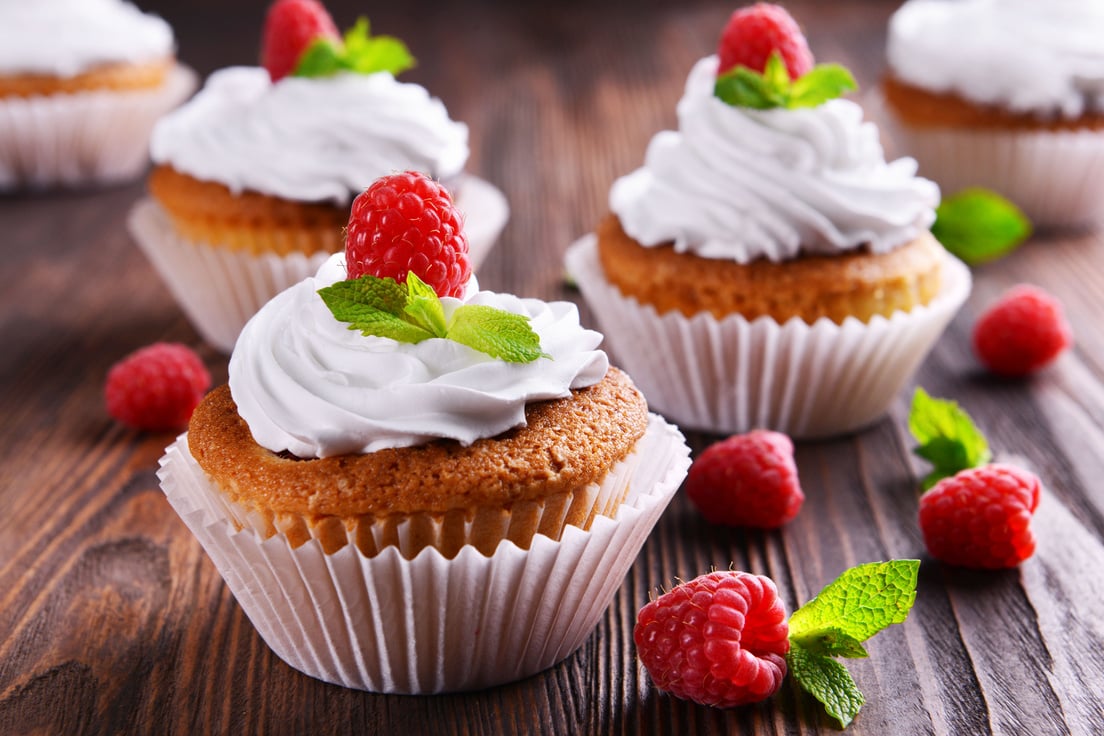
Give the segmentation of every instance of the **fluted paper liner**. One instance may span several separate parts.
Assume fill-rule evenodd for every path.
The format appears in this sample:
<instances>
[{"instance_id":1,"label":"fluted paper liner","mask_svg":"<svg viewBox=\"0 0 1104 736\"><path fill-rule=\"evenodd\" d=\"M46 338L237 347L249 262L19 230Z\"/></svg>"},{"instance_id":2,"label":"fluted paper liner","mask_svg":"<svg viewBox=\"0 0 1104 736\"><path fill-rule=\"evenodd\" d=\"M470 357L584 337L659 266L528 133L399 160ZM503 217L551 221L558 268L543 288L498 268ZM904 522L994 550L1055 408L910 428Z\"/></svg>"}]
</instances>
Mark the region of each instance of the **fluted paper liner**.
<instances>
[{"instance_id":1,"label":"fluted paper liner","mask_svg":"<svg viewBox=\"0 0 1104 736\"><path fill-rule=\"evenodd\" d=\"M283 290L316 273L331 253L322 251L281 255L270 253L253 253L185 238L175 230L168 215L156 201L149 197L139 200L130 213L128 223L132 235L156 269L190 322L203 339L222 352L229 354L246 322L270 299ZM504 196L492 185L473 176L462 176L457 204L464 213L473 268L477 266L490 250L508 219L509 209Z\"/></svg>"},{"instance_id":2,"label":"fluted paper liner","mask_svg":"<svg viewBox=\"0 0 1104 736\"><path fill-rule=\"evenodd\" d=\"M890 139L893 150L899 155L913 156L919 163L919 174L938 182L945 197L968 187L983 187L998 192L1019 206L1036 226L1087 226L1104 224L1104 130L1026 130L970 129L911 125L899 118L879 94L873 94L864 102Z\"/></svg>"},{"instance_id":3,"label":"fluted paper liner","mask_svg":"<svg viewBox=\"0 0 1104 736\"><path fill-rule=\"evenodd\" d=\"M194 71L178 64L169 73L161 87L149 90L121 91L109 90L0 99L0 190L22 188L43 188L58 185L108 184L136 179L147 166L150 133L157 119L184 101L196 87L197 79Z\"/></svg>"},{"instance_id":4,"label":"fluted paper liner","mask_svg":"<svg viewBox=\"0 0 1104 736\"><path fill-rule=\"evenodd\" d=\"M850 318L841 325L824 318L810 325L796 318L781 324L765 316L750 322L737 313L720 320L705 312L689 318L675 311L659 315L654 308L627 297L606 280L598 257L596 236L589 234L571 246L566 256L567 267L593 311L616 360L630 373L652 408L682 426L723 434L741 433L756 428L770 428L801 438L826 437L855 430L876 421L886 410L968 296L971 284L970 272L960 261L947 254L941 291L929 305L894 313L889 319L878 315L866 323Z\"/></svg>"},{"instance_id":5,"label":"fluted paper liner","mask_svg":"<svg viewBox=\"0 0 1104 736\"><path fill-rule=\"evenodd\" d=\"M633 470L628 494L613 517L597 516L588 531L567 526L559 542L538 534L527 551L505 541L488 557L467 546L450 561L429 547L409 561L394 546L369 559L349 545L328 556L314 539L293 550L280 534L264 539L251 529L238 530L227 518L217 492L188 451L186 434L167 448L158 473L165 496L202 545L261 636L283 661L310 676L351 688L390 693L428 693L477 689L520 679L546 669L574 652L593 630L653 526L679 486L689 467L689 450L677 428L651 414L648 429L638 444L639 465Z\"/></svg>"}]
</instances>

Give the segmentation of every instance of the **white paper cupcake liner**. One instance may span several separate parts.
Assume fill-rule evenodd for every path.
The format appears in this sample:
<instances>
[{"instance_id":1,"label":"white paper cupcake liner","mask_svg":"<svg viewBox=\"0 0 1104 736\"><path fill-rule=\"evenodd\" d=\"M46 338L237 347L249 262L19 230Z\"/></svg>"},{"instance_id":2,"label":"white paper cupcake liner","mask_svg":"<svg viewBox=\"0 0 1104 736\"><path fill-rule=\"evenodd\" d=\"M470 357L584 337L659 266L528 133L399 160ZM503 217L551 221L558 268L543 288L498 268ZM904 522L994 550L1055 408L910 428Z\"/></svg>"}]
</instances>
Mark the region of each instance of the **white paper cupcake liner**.
<instances>
[{"instance_id":1,"label":"white paper cupcake liner","mask_svg":"<svg viewBox=\"0 0 1104 736\"><path fill-rule=\"evenodd\" d=\"M127 222L132 235L156 269L190 322L204 340L222 352L229 354L246 322L270 299L283 290L314 274L330 254L322 251L309 255L298 253L279 255L273 253L257 254L188 239L178 234L164 209L149 197L137 201ZM504 196L492 185L476 177L464 175L461 179L457 204L464 213L473 268L487 255L508 219L509 209Z\"/></svg>"},{"instance_id":2,"label":"white paper cupcake liner","mask_svg":"<svg viewBox=\"0 0 1104 736\"><path fill-rule=\"evenodd\" d=\"M489 557L468 546L449 561L430 547L409 561L394 547L367 559L351 544L328 556L314 539L293 551L280 535L264 539L251 530L237 530L225 516L215 490L188 451L186 434L168 447L158 474L166 497L208 553L237 600L266 643L290 666L318 679L356 689L393 693L429 693L477 689L520 679L550 667L576 650L593 630L653 526L682 482L689 466L689 449L677 429L651 414L648 430L637 446L641 464L633 471L629 493L613 518L597 517L588 532L569 526L558 542L538 534L528 551L506 541Z\"/></svg>"},{"instance_id":3,"label":"white paper cupcake liner","mask_svg":"<svg viewBox=\"0 0 1104 736\"><path fill-rule=\"evenodd\" d=\"M116 183L136 179L148 164L148 144L151 131L158 118L184 101L196 89L197 77L191 69L178 64L171 70L162 86L148 91L98 91L30 97L11 97L0 99L0 190Z\"/></svg>"},{"instance_id":4,"label":"white paper cupcake liner","mask_svg":"<svg viewBox=\"0 0 1104 736\"><path fill-rule=\"evenodd\" d=\"M984 129L974 130L910 125L898 118L881 96L875 93L867 97L866 106L891 140L894 154L913 156L919 163L919 175L936 180L946 197L968 187L983 187L998 192L1018 205L1036 226L1078 227L1104 224L1104 131L1011 131Z\"/></svg>"},{"instance_id":5,"label":"white paper cupcake liner","mask_svg":"<svg viewBox=\"0 0 1104 736\"><path fill-rule=\"evenodd\" d=\"M659 316L654 308L627 297L606 280L599 261L595 235L588 235L571 246L566 257L567 267L593 311L612 352L655 409L682 426L722 434L742 433L755 428L771 428L802 439L844 434L876 421L887 409L969 294L972 279L966 266L948 254L940 293L930 304L884 318L878 315L867 324L850 317L841 325L823 318L811 325L795 318L782 324L765 317L750 322L738 314L719 320L706 312L690 318L674 311Z\"/></svg>"}]
</instances>

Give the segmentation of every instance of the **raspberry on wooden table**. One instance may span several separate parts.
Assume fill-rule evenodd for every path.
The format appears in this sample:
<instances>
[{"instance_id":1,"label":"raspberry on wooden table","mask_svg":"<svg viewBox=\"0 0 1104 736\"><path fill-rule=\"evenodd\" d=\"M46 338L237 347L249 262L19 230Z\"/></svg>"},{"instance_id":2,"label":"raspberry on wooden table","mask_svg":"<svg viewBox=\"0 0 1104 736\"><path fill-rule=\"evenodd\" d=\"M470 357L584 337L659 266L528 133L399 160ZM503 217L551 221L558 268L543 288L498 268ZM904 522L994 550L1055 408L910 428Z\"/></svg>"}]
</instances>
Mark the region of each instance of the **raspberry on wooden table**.
<instances>
[{"instance_id":1,"label":"raspberry on wooden table","mask_svg":"<svg viewBox=\"0 0 1104 736\"><path fill-rule=\"evenodd\" d=\"M634 630L634 639L640 659L657 687L678 697L717 707L730 707L764 700L778 691L787 671L785 655L790 649L785 609L770 578L742 572L710 572L678 586L640 608Z\"/></svg>"},{"instance_id":2,"label":"raspberry on wooden table","mask_svg":"<svg viewBox=\"0 0 1104 736\"><path fill-rule=\"evenodd\" d=\"M1040 492L1039 478L1027 471L1010 465L992 464L962 471L939 482L920 498L919 523L927 549L932 556L947 563L970 568L995 569L1014 567L1032 555L1035 549L1035 537L1030 528L1031 517L1037 506Z\"/></svg>"},{"instance_id":3,"label":"raspberry on wooden table","mask_svg":"<svg viewBox=\"0 0 1104 736\"><path fill-rule=\"evenodd\" d=\"M268 10L264 24L262 46L262 64L269 73L271 80L275 82L291 74L303 53L317 37L329 38L339 43L341 39L333 20L323 5L316 0L277 0Z\"/></svg>"},{"instance_id":4,"label":"raspberry on wooden table","mask_svg":"<svg viewBox=\"0 0 1104 736\"><path fill-rule=\"evenodd\" d=\"M975 326L973 334L974 349L981 362L993 373L1010 377L1027 375L1040 369L1055 360L1072 342L1072 331L1065 317L1061 303L1052 295L1040 288L1029 284L1021 284L1012 288L982 314Z\"/></svg>"},{"instance_id":5,"label":"raspberry on wooden table","mask_svg":"<svg viewBox=\"0 0 1104 736\"><path fill-rule=\"evenodd\" d=\"M404 283L408 271L413 271L440 296L461 297L471 273L467 238L463 231L463 220L448 191L436 181L419 172L409 171L379 178L352 202L346 237L346 264L350 280L368 274Z\"/></svg>"},{"instance_id":6,"label":"raspberry on wooden table","mask_svg":"<svg viewBox=\"0 0 1104 736\"><path fill-rule=\"evenodd\" d=\"M768 430L755 430L746 434L732 436L707 448L692 464L686 483L686 494L710 523L775 529L793 519L799 511L804 501L793 456L793 442L785 434Z\"/></svg>"},{"instance_id":7,"label":"raspberry on wooden table","mask_svg":"<svg viewBox=\"0 0 1104 736\"><path fill-rule=\"evenodd\" d=\"M211 383L210 375L198 355L187 346L175 343L156 343L133 352L109 369L105 385L105 397L108 413L117 420L133 428L154 431L183 429Z\"/></svg>"},{"instance_id":8,"label":"raspberry on wooden table","mask_svg":"<svg viewBox=\"0 0 1104 736\"><path fill-rule=\"evenodd\" d=\"M796 22L788 12L780 6L766 3L758 3L752 6L739 9L733 13L723 31L718 47L720 61L718 73L722 74L737 66L744 66L756 72L762 73L772 52L777 51L785 64L791 80L802 76L813 67L813 57L806 40Z\"/></svg>"}]
</instances>

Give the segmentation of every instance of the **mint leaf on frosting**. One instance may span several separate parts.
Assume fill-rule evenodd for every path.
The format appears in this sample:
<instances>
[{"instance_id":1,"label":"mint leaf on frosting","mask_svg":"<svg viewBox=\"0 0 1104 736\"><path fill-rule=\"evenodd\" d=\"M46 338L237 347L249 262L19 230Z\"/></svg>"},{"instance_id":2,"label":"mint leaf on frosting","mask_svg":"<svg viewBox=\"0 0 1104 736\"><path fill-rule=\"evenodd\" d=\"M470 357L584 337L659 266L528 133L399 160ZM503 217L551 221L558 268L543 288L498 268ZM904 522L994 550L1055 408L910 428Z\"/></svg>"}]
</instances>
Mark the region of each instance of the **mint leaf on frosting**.
<instances>
[{"instance_id":1,"label":"mint leaf on frosting","mask_svg":"<svg viewBox=\"0 0 1104 736\"><path fill-rule=\"evenodd\" d=\"M506 362L527 363L549 355L542 353L539 336L530 326L529 317L486 305L462 305L455 310L447 324L443 306L437 294L413 272L408 272L405 285L391 279L365 275L353 280L339 281L318 290L319 295L338 321L349 323L349 330L359 330L363 335L383 337L406 343L417 343L434 337L452 340Z\"/></svg>"},{"instance_id":2,"label":"mint leaf on frosting","mask_svg":"<svg viewBox=\"0 0 1104 736\"><path fill-rule=\"evenodd\" d=\"M866 652L861 643L888 626L905 621L915 600L919 560L892 560L861 565L849 569L793 614L789 621L790 650L786 657L789 669L800 686L824 704L828 713L846 727L856 715L865 700L845 667L832 657L866 657Z\"/></svg>"},{"instance_id":3,"label":"mint leaf on frosting","mask_svg":"<svg viewBox=\"0 0 1104 736\"><path fill-rule=\"evenodd\" d=\"M528 317L483 305L463 305L454 312L448 330L448 337L491 356L510 362L531 362L541 357L551 357L542 353L539 338L530 326Z\"/></svg>"},{"instance_id":4,"label":"mint leaf on frosting","mask_svg":"<svg viewBox=\"0 0 1104 736\"><path fill-rule=\"evenodd\" d=\"M775 50L769 58L762 74L743 66L738 66L718 76L714 88L714 94L728 105L758 109L814 107L858 88L853 76L845 67L837 64L819 64L797 79L791 81L781 55Z\"/></svg>"},{"instance_id":5,"label":"mint leaf on frosting","mask_svg":"<svg viewBox=\"0 0 1104 736\"><path fill-rule=\"evenodd\" d=\"M1013 203L992 191L978 187L963 190L943 200L936 210L937 217L931 228L932 233L946 249L971 266L994 260L1007 254L1029 237L1032 231L1031 222Z\"/></svg>"},{"instance_id":6,"label":"mint leaf on frosting","mask_svg":"<svg viewBox=\"0 0 1104 736\"><path fill-rule=\"evenodd\" d=\"M316 38L300 56L292 76L309 77L331 76L342 71L349 71L361 74L370 74L378 72L389 72L396 75L414 66L415 60L403 42L391 36L371 36L368 19L361 17L351 29L346 32L342 44L327 38Z\"/></svg>"},{"instance_id":7,"label":"mint leaf on frosting","mask_svg":"<svg viewBox=\"0 0 1104 736\"><path fill-rule=\"evenodd\" d=\"M909 432L920 444L914 450L915 454L929 461L934 466L923 482L923 489L930 488L943 478L952 476L963 470L984 465L992 458L987 440L974 423L970 416L953 401L934 398L919 387L915 391L908 419Z\"/></svg>"}]
</instances>

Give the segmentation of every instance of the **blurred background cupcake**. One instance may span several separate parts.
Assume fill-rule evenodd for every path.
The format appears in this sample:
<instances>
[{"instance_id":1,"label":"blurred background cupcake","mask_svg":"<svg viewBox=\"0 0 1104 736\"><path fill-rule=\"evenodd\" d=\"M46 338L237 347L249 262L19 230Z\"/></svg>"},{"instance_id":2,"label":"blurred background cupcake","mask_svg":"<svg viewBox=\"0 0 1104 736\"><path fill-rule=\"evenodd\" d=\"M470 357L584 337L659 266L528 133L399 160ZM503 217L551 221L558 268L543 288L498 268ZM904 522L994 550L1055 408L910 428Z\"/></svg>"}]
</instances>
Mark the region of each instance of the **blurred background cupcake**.
<instances>
[{"instance_id":1,"label":"blurred background cupcake","mask_svg":"<svg viewBox=\"0 0 1104 736\"><path fill-rule=\"evenodd\" d=\"M218 349L229 353L244 322L272 296L315 272L328 255L340 250L351 199L378 176L400 170L420 170L450 186L466 216L474 263L487 253L508 217L507 201L495 187L463 172L469 154L467 126L451 119L442 103L419 85L399 82L395 76L415 63L404 45L394 38L370 35L366 20L341 37L326 10L314 0L283 0L271 6L264 26L263 67L232 67L215 72L192 101L158 123L149 148L155 165L149 184L151 198L138 202L131 216L131 230L201 336Z\"/></svg>"},{"instance_id":2,"label":"blurred background cupcake","mask_svg":"<svg viewBox=\"0 0 1104 736\"><path fill-rule=\"evenodd\" d=\"M875 104L898 151L918 158L921 173L937 181L948 195L966 187L981 186L1009 197L1039 226L1085 226L1104 222L1104 3L1087 0L910 0L890 20L887 48L888 72Z\"/></svg>"},{"instance_id":3,"label":"blurred background cupcake","mask_svg":"<svg viewBox=\"0 0 1104 736\"><path fill-rule=\"evenodd\" d=\"M146 167L149 133L158 117L184 100L195 88L195 74L176 62L173 32L165 21L120 0L45 0L41 2L0 2L0 190L30 189L123 182L138 177Z\"/></svg>"},{"instance_id":4,"label":"blurred background cupcake","mask_svg":"<svg viewBox=\"0 0 1104 736\"><path fill-rule=\"evenodd\" d=\"M615 353L656 409L685 427L728 434L769 427L799 437L820 437L856 430L880 418L970 292L969 270L942 248L929 232L940 190L917 174L914 159L886 162L875 125L864 121L860 106L837 96L855 85L848 71L833 65L816 66L794 20L779 6L759 4L733 13L716 54L694 64L678 107L678 130L655 134L639 169L617 180L610 191L610 216L568 252L567 263Z\"/></svg>"}]
</instances>

